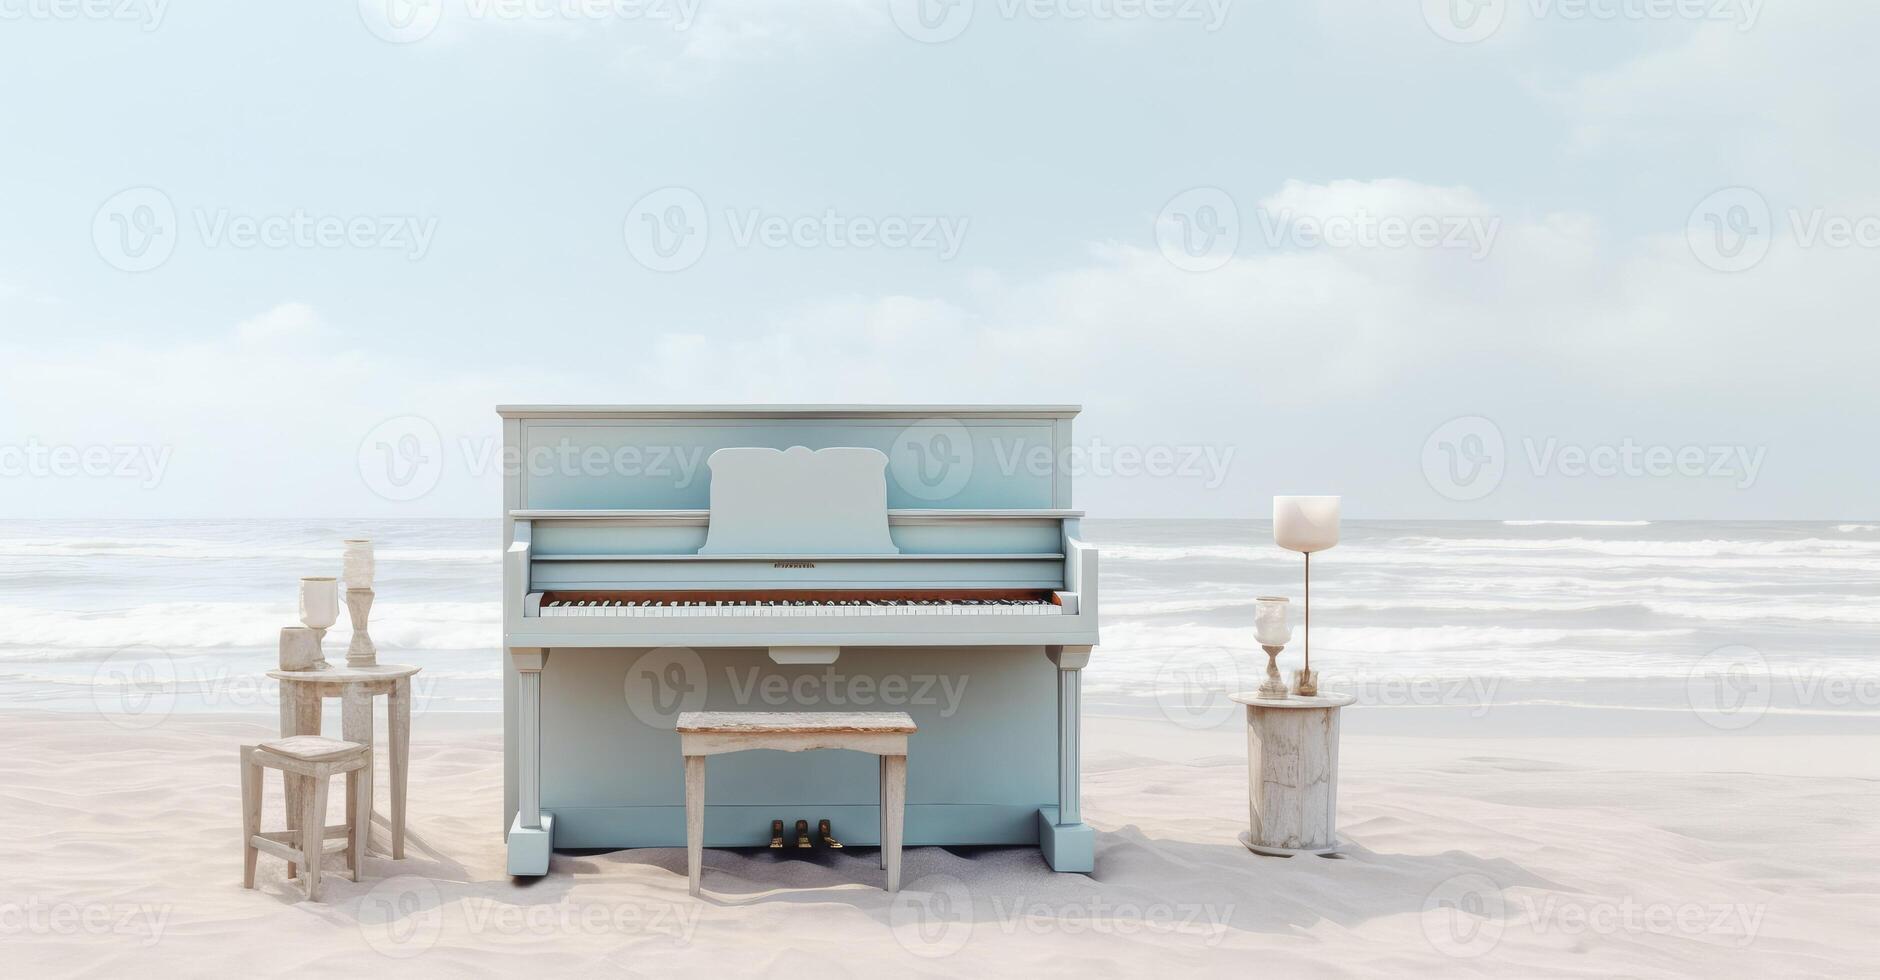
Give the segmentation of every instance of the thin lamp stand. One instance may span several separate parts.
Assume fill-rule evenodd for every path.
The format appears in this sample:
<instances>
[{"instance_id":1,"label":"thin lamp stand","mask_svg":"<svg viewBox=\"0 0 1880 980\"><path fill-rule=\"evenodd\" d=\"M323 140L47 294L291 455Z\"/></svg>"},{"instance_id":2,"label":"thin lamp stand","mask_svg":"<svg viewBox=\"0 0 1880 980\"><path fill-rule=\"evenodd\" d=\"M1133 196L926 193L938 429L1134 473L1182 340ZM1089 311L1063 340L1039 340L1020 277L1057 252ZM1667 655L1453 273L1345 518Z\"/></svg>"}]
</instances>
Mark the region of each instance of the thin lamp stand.
<instances>
[{"instance_id":1,"label":"thin lamp stand","mask_svg":"<svg viewBox=\"0 0 1880 980\"><path fill-rule=\"evenodd\" d=\"M1295 672L1293 694L1303 697L1312 697L1317 695L1317 678L1310 666L1310 564L1311 552L1305 552L1305 622L1304 667Z\"/></svg>"}]
</instances>

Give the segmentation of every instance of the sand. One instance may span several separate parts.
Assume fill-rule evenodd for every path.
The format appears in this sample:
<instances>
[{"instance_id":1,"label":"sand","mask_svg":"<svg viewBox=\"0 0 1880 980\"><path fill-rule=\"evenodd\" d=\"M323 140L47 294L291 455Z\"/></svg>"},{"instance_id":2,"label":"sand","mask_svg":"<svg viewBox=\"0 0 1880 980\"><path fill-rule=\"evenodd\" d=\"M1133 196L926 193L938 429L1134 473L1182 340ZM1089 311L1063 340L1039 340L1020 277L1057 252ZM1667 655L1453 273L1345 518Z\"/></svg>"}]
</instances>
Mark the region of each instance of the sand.
<instances>
[{"instance_id":1,"label":"sand","mask_svg":"<svg viewBox=\"0 0 1880 980\"><path fill-rule=\"evenodd\" d=\"M687 898L681 849L557 855L548 878L514 881L503 872L499 720L494 716L427 716L414 734L408 859L395 863L375 854L356 885L330 855L324 903L305 903L279 861L263 856L258 890L241 889L236 744L270 736L266 720L180 715L138 732L86 716L17 712L0 717L0 975L13 976L543 976L560 974L866 977L885 975L1274 976L1460 975L1732 976L1880 974L1880 737L1729 735L1689 738L1424 738L1347 734L1339 816L1349 847L1341 858L1257 858L1234 841L1245 822L1246 779L1240 734L1099 716L1087 723L1086 818L1099 832L1095 875L1054 875L1032 849L909 849L901 896L882 893L874 852L707 852L704 900ZM269 820L278 816L278 784L269 782Z\"/></svg>"}]
</instances>

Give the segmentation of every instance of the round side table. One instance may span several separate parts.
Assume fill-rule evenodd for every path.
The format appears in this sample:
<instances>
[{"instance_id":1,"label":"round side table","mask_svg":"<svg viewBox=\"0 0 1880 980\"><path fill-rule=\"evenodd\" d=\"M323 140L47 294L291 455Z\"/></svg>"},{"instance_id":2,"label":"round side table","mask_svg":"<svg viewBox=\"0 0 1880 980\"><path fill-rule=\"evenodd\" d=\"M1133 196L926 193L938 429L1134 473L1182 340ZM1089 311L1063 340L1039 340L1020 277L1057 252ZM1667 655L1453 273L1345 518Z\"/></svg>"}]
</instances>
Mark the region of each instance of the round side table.
<instances>
[{"instance_id":1,"label":"round side table","mask_svg":"<svg viewBox=\"0 0 1880 980\"><path fill-rule=\"evenodd\" d=\"M326 668L301 671L270 670L268 676L280 682L281 736L320 735L323 701L329 697L342 700L342 737L371 747L373 741L372 698L385 696L390 760L389 852L393 859L402 859L405 839L405 810L411 715L411 677L422 669L416 666L391 664L357 667L338 664ZM371 815L374 784L371 754L358 791L365 797L364 810ZM289 814L297 814L295 793L288 792ZM361 830L370 840L370 826ZM354 802L349 795L347 813Z\"/></svg>"},{"instance_id":2,"label":"round side table","mask_svg":"<svg viewBox=\"0 0 1880 980\"><path fill-rule=\"evenodd\" d=\"M1340 846L1335 832L1340 709L1356 702L1354 695L1322 694L1311 697L1290 695L1283 699L1263 699L1252 693L1231 695L1232 700L1246 705L1249 778L1249 830L1239 835L1240 842L1256 853L1277 856L1333 853Z\"/></svg>"}]
</instances>

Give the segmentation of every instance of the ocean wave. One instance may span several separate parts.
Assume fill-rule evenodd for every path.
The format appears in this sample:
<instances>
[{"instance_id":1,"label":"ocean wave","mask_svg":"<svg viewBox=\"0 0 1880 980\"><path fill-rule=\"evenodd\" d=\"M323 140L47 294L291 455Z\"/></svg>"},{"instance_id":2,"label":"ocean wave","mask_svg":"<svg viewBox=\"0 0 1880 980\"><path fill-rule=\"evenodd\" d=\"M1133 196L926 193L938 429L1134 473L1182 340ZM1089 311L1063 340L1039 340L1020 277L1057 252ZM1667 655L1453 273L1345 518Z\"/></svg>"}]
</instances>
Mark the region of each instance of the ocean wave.
<instances>
[{"instance_id":1,"label":"ocean wave","mask_svg":"<svg viewBox=\"0 0 1880 980\"><path fill-rule=\"evenodd\" d=\"M1694 628L1623 629L1442 625L1402 627L1320 627L1313 631L1314 647L1330 651L1393 653L1547 647L1576 642L1597 641L1644 646L1667 639L1694 635ZM1247 648L1254 646L1251 629L1245 626L1206 626L1202 625L1158 626L1137 622L1104 625L1105 651L1150 649ZM1295 642L1301 637L1296 629Z\"/></svg>"},{"instance_id":2,"label":"ocean wave","mask_svg":"<svg viewBox=\"0 0 1880 980\"><path fill-rule=\"evenodd\" d=\"M1549 526L1553 525L1607 527L1631 527L1650 526L1653 522L1646 520L1586 520L1582 521L1560 520L1505 520L1500 523L1506 526Z\"/></svg>"},{"instance_id":3,"label":"ocean wave","mask_svg":"<svg viewBox=\"0 0 1880 980\"><path fill-rule=\"evenodd\" d=\"M232 561L288 560L330 564L335 569L342 563L340 546L303 543L273 545L260 542L226 542L181 538L0 539L0 557L25 558L139 558ZM374 554L379 562L429 562L487 564L500 562L500 548L394 548L380 547Z\"/></svg>"},{"instance_id":4,"label":"ocean wave","mask_svg":"<svg viewBox=\"0 0 1880 980\"><path fill-rule=\"evenodd\" d=\"M1843 524L1837 526L1837 530L1843 533L1867 533L1880 531L1880 525L1870 524Z\"/></svg>"},{"instance_id":5,"label":"ocean wave","mask_svg":"<svg viewBox=\"0 0 1880 980\"><path fill-rule=\"evenodd\" d=\"M1880 625L1880 606L1867 596L1824 596L1811 603L1797 603L1790 597L1740 597L1724 602L1708 596L1702 601L1678 601L1638 597L1634 594L1618 594L1606 599L1562 598L1481 598L1435 594L1416 594L1397 597L1326 597L1314 599L1314 608L1326 611L1468 613L1531 613L1576 614L1639 612L1702 622L1742 622L1775 621ZM1198 614L1253 609L1254 597L1247 595L1218 597L1111 601L1102 610L1106 617L1138 617Z\"/></svg>"},{"instance_id":6,"label":"ocean wave","mask_svg":"<svg viewBox=\"0 0 1880 980\"><path fill-rule=\"evenodd\" d=\"M173 602L104 610L65 610L18 606L0 606L0 622L7 623L0 659L69 659L51 651L100 650L139 646L176 650L276 646L280 627L299 624L295 603ZM370 634L381 648L464 650L501 646L501 604L497 602L380 602L374 604ZM324 638L327 650L343 650L352 633L345 617Z\"/></svg>"}]
</instances>

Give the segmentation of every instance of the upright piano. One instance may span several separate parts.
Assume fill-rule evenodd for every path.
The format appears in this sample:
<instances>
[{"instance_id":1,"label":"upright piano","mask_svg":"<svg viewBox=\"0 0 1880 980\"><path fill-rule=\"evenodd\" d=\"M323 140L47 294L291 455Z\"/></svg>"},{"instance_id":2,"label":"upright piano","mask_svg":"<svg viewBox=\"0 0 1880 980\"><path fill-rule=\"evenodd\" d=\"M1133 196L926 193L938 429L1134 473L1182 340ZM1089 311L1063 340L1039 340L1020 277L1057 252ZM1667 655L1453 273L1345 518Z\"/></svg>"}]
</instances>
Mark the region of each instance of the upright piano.
<instances>
[{"instance_id":1,"label":"upright piano","mask_svg":"<svg viewBox=\"0 0 1880 980\"><path fill-rule=\"evenodd\" d=\"M545 875L552 850L684 846L683 766L674 722L681 711L907 711L920 729L910 740L904 840L907 845L1036 845L1056 871L1093 871L1093 838L1079 807L1080 676L1098 639L1098 552L1082 540L1067 466L1076 406L503 406L505 821L510 874ZM765 847L773 820L828 820L847 844L879 845L876 760L853 752L753 752L728 757L709 769L704 841L708 847Z\"/></svg>"}]
</instances>

